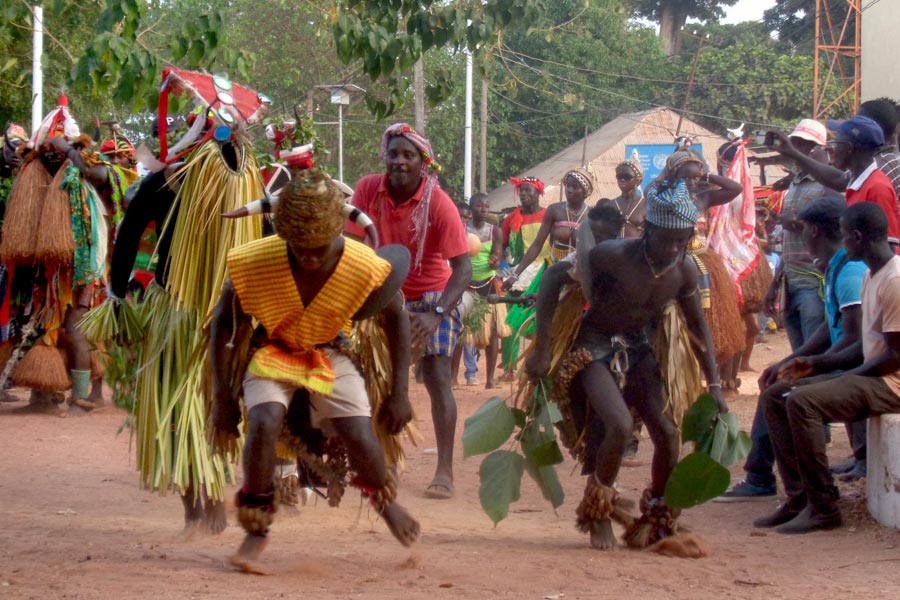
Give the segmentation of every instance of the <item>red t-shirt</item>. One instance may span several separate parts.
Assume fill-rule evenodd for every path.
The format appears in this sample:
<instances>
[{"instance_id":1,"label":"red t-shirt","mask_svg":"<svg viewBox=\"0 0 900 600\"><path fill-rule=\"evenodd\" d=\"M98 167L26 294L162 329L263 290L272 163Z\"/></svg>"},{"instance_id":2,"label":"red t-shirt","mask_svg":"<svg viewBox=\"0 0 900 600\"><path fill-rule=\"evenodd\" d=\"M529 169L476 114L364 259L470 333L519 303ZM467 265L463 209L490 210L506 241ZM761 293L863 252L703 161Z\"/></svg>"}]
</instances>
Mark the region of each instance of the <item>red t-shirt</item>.
<instances>
[{"instance_id":1,"label":"red t-shirt","mask_svg":"<svg viewBox=\"0 0 900 600\"><path fill-rule=\"evenodd\" d=\"M412 214L419 204L424 188L424 178L413 197L396 207L388 191L386 174L373 174L362 177L355 188L352 204L370 216L373 220L382 245L403 244L410 252L413 263L402 289L407 301L418 300L427 292L443 292L452 272L447 260L470 252L465 229L457 209L447 194L437 186L434 190L430 202L427 231L420 267L417 271L414 265L418 244L412 240L415 232L412 223ZM346 232L361 237L365 232L354 224L348 224Z\"/></svg>"},{"instance_id":2,"label":"red t-shirt","mask_svg":"<svg viewBox=\"0 0 900 600\"><path fill-rule=\"evenodd\" d=\"M885 213L888 221L888 241L892 243L900 243L900 211L898 211L898 197L893 185L886 175L879 169L874 169L857 189L846 188L846 201L848 206L863 202L873 202L880 206ZM854 181L851 185L858 183Z\"/></svg>"}]
</instances>

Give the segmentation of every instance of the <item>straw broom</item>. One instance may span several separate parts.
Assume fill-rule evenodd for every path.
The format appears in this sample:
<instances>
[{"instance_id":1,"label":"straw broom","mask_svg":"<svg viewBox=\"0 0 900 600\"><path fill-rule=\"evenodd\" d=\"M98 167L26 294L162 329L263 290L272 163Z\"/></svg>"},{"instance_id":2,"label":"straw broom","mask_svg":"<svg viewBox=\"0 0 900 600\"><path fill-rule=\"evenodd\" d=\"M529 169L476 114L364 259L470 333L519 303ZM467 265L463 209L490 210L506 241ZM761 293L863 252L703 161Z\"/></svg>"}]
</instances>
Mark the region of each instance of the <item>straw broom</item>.
<instances>
[{"instance_id":1,"label":"straw broom","mask_svg":"<svg viewBox=\"0 0 900 600\"><path fill-rule=\"evenodd\" d=\"M46 191L53 178L40 160L33 160L24 166L16 179L7 201L4 221L0 238L0 256L4 262L29 262L33 259L38 225Z\"/></svg>"},{"instance_id":2,"label":"straw broom","mask_svg":"<svg viewBox=\"0 0 900 600\"><path fill-rule=\"evenodd\" d=\"M68 266L73 264L74 260L75 245L72 227L72 209L70 205L70 191L62 189L68 166L72 163L66 161L56 174L47 189L40 214L35 245L35 261L54 266Z\"/></svg>"}]
</instances>

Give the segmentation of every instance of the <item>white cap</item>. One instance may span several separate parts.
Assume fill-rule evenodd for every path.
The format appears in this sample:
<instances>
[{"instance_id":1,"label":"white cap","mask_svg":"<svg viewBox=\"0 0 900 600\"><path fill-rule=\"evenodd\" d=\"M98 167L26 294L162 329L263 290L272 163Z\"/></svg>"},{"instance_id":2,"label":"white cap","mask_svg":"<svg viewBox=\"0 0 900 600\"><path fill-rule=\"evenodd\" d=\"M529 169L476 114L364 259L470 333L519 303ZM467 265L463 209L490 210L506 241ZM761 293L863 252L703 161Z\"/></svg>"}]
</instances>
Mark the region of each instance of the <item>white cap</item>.
<instances>
[{"instance_id":1,"label":"white cap","mask_svg":"<svg viewBox=\"0 0 900 600\"><path fill-rule=\"evenodd\" d=\"M813 119L802 119L790 134L789 137L795 137L807 140L821 146L825 146L827 139L827 134L825 125Z\"/></svg>"}]
</instances>

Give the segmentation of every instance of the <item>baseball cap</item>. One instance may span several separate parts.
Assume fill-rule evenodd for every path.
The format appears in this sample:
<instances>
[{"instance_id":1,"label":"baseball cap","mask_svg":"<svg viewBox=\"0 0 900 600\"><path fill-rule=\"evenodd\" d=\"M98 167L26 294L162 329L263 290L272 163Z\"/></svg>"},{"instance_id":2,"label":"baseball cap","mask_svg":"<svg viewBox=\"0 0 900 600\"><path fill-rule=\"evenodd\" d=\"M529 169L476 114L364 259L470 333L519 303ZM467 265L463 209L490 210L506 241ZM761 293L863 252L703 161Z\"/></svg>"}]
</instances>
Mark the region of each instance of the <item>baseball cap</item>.
<instances>
[{"instance_id":1,"label":"baseball cap","mask_svg":"<svg viewBox=\"0 0 900 600\"><path fill-rule=\"evenodd\" d=\"M821 146L825 146L827 139L827 134L825 126L813 119L802 119L790 134L789 137L794 137L807 140Z\"/></svg>"},{"instance_id":2,"label":"baseball cap","mask_svg":"<svg viewBox=\"0 0 900 600\"><path fill-rule=\"evenodd\" d=\"M863 148L870 149L878 148L884 144L884 134L880 125L872 119L864 116L858 115L844 121L829 120L827 124L828 129L844 136L856 145Z\"/></svg>"}]
</instances>

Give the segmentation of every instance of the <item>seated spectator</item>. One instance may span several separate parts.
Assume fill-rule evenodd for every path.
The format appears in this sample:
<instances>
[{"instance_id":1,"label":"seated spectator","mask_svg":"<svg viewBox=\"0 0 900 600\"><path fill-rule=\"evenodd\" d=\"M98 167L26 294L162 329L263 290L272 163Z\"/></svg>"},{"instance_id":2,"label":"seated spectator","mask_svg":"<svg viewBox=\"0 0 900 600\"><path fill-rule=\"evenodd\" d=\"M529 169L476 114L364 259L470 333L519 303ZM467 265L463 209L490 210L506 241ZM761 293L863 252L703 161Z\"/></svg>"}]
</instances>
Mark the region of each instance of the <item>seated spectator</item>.
<instances>
[{"instance_id":1,"label":"seated spectator","mask_svg":"<svg viewBox=\"0 0 900 600\"><path fill-rule=\"evenodd\" d=\"M860 292L867 265L860 260L849 260L841 244L840 217L847 207L842 198L826 197L814 201L801 211L797 217L800 227L799 233L814 264L825 269L824 320L807 341L785 358L764 370L759 379L760 395L751 431L753 450L748 456L744 466L746 479L716 501L735 501L770 497L776 495L775 461L765 415L765 405L769 396L782 396L793 387L792 382L779 376L782 372L791 373L802 365L815 364L818 373L826 373L832 370L828 365L831 359L860 340ZM859 424L847 428L852 443L861 460L865 461L865 421Z\"/></svg>"},{"instance_id":2,"label":"seated spectator","mask_svg":"<svg viewBox=\"0 0 900 600\"><path fill-rule=\"evenodd\" d=\"M881 208L873 203L864 202L848 208L840 220L844 246L850 260L863 260L870 269L863 281L861 296L861 341L829 356L827 360L804 361L798 358L780 369L779 376L789 382L795 382L797 386L783 394L765 394L765 413L779 470L788 498L780 508L770 515L753 522L757 527L776 527L779 533L803 533L840 527L843 520L837 502L839 496L827 461L824 424L831 422L851 422L885 413L900 412L900 263L900 257L895 255L888 241L888 219ZM841 370L850 369L839 375L820 375L825 371ZM812 379L796 380L818 374Z\"/></svg>"}]
</instances>

